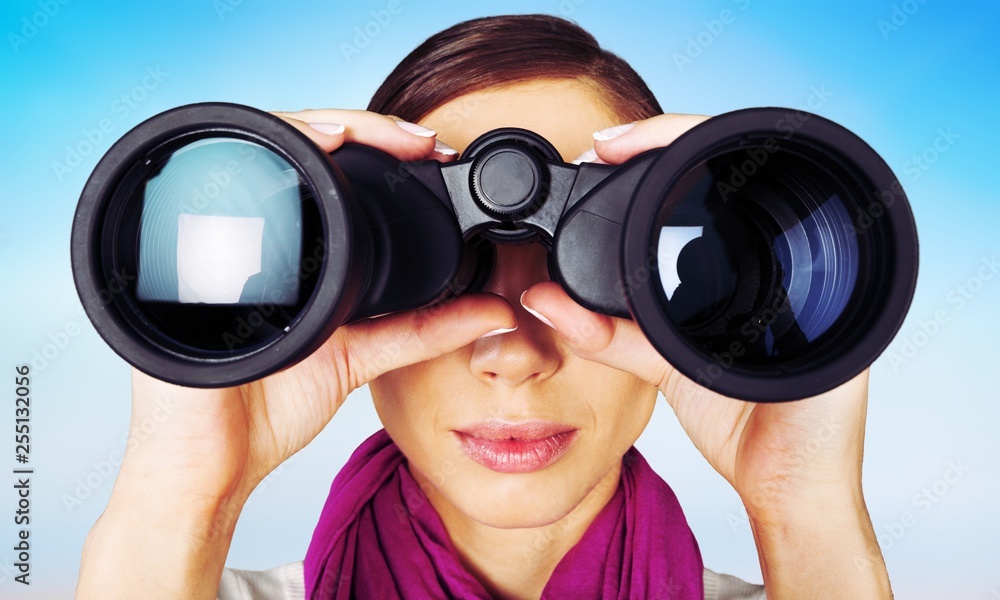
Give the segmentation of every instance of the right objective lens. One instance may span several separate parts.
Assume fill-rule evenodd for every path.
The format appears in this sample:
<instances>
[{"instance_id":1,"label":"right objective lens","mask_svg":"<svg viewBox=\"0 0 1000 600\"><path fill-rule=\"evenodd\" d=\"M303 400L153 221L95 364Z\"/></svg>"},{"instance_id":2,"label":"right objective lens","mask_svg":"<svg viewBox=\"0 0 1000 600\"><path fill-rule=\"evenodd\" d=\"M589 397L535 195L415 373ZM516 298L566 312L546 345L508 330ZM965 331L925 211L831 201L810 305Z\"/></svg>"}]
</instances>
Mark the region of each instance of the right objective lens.
<instances>
[{"instance_id":1,"label":"right objective lens","mask_svg":"<svg viewBox=\"0 0 1000 600\"><path fill-rule=\"evenodd\" d=\"M831 389L860 373L885 349L900 326L912 299L917 271L917 238L912 216L903 191L887 165L862 140L839 125L813 114L801 119L799 129L788 133L785 109L747 109L708 119L664 149L644 174L627 216L623 242L623 277L631 313L660 354L688 378L730 396L757 401L799 400Z\"/></svg>"},{"instance_id":2,"label":"right objective lens","mask_svg":"<svg viewBox=\"0 0 1000 600\"><path fill-rule=\"evenodd\" d=\"M719 155L687 171L669 193L655 226L660 229L657 252L664 309L685 337L707 353L728 351L737 343L740 364L764 366L804 356L828 338L834 324L844 314L859 285L867 289L872 282L859 277L862 250L848 210L852 192L823 169L800 155L776 155L746 178L740 171L748 157L743 150ZM731 184L734 172L747 181L738 187Z\"/></svg>"}]
</instances>

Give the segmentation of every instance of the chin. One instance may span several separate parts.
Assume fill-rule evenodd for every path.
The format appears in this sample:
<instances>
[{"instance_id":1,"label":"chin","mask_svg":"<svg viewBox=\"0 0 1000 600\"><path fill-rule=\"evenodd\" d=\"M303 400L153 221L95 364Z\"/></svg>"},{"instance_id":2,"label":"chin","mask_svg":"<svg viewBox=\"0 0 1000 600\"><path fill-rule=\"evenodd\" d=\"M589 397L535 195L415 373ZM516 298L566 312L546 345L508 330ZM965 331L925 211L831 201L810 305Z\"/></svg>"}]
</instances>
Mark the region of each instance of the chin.
<instances>
[{"instance_id":1,"label":"chin","mask_svg":"<svg viewBox=\"0 0 1000 600\"><path fill-rule=\"evenodd\" d=\"M576 507L593 487L593 483L581 479L582 469L574 469L568 464L559 469L551 468L529 474L506 474L489 471L475 464L471 464L458 470L453 480L459 486L447 486L441 491L452 505L471 519L484 525L501 529L542 527L563 519Z\"/></svg>"}]
</instances>

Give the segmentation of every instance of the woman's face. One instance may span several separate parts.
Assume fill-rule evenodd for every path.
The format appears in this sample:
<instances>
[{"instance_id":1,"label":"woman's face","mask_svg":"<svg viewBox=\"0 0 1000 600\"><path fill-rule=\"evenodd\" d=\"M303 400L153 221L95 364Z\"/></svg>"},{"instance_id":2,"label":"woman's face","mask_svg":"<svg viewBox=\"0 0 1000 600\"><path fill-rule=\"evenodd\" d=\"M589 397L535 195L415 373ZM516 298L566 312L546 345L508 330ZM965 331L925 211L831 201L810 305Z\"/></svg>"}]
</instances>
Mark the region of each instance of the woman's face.
<instances>
[{"instance_id":1,"label":"woman's face","mask_svg":"<svg viewBox=\"0 0 1000 600\"><path fill-rule=\"evenodd\" d=\"M575 356L553 330L525 311L518 300L523 291L537 282L548 280L546 250L538 244L497 247L495 271L486 290L504 297L515 310L518 326L515 331L484 338L444 356L385 374L371 383L372 397L384 427L408 459L410 469L439 513L460 514L484 525L503 528L539 527L561 519L590 495L611 494L618 479L621 458L647 425L656 399L656 389L632 375ZM420 123L438 132L438 139L460 151L481 134L496 127L514 126L534 131L551 141L567 162L592 147L591 133L619 123L592 88L570 80L543 80L488 90L463 96L436 109ZM543 421L547 424L512 434L529 441L512 442L502 425Z\"/></svg>"}]
</instances>

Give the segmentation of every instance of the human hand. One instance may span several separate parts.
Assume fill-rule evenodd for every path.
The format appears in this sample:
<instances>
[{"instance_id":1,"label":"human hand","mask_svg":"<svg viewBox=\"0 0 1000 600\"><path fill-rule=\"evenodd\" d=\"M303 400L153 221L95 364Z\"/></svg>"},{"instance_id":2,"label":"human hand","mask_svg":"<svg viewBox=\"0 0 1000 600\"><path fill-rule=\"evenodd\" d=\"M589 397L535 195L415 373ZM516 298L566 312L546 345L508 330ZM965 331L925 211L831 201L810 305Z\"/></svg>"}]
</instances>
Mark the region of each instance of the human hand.
<instances>
[{"instance_id":1,"label":"human hand","mask_svg":"<svg viewBox=\"0 0 1000 600\"><path fill-rule=\"evenodd\" d=\"M171 385L134 370L130 439L108 507L89 534L82 561L78 597L163 597L214 598L237 518L251 492L268 473L311 441L332 419L350 392L382 373L451 352L491 332L516 327L515 315L506 300L492 294L471 294L431 307L374 318L339 327L319 349L299 363L255 382L227 389L195 389ZM452 160L458 153L435 141L433 131L370 112L342 110L314 110L276 115L299 129L329 153L346 141L372 145L402 160Z\"/></svg>"},{"instance_id":2,"label":"human hand","mask_svg":"<svg viewBox=\"0 0 1000 600\"><path fill-rule=\"evenodd\" d=\"M772 547L773 532L806 531L818 536L817 522L838 527L845 540L854 538L855 544L843 543L873 566L874 579L884 579L884 567L867 514L861 488L861 471L867 398L868 371L824 394L796 402L774 403L751 403L729 398L704 387L673 368L652 346L635 322L592 312L575 303L558 284L547 282L534 285L521 296L522 305L547 319L574 352L581 357L634 374L661 390L688 436L708 462L733 486L745 505L764 559L766 547ZM643 151L667 145L708 116L667 114L596 133L594 150L582 158L618 165ZM784 589L773 573L768 591ZM793 542L782 538L784 548L805 541L800 537ZM777 554L767 552L773 565L778 563Z\"/></svg>"},{"instance_id":3,"label":"human hand","mask_svg":"<svg viewBox=\"0 0 1000 600\"><path fill-rule=\"evenodd\" d=\"M132 427L151 422L159 424L153 432L142 432L143 443L130 445L123 462L121 478L128 480L141 476L142 488L157 489L153 480L170 483L173 489L185 489L211 503L223 498L245 498L269 472L312 440L332 418L349 392L385 371L418 362L461 347L490 330L513 327L512 311L505 302L491 295L471 295L433 309L434 319L427 310L396 314L340 327L323 346L299 364L264 379L231 389L187 389L161 382L136 371L134 378ZM433 131L368 111L327 109L275 114L298 129L329 153L347 141L371 145L403 160L451 160L458 154L435 140ZM165 405L170 409L169 419L161 419Z\"/></svg>"}]
</instances>

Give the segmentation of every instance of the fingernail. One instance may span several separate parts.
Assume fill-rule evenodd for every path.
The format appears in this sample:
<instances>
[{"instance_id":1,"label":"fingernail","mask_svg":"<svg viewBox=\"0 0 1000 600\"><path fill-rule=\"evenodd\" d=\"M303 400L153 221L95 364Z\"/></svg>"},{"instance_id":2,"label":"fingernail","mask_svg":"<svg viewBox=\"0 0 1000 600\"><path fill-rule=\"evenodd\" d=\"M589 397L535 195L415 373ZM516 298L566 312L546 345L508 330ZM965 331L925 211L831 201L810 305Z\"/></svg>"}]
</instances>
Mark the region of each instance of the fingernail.
<instances>
[{"instance_id":1,"label":"fingernail","mask_svg":"<svg viewBox=\"0 0 1000 600\"><path fill-rule=\"evenodd\" d=\"M442 155L449 156L453 156L458 154L458 151L444 143L439 140L435 140L435 145L434 152Z\"/></svg>"},{"instance_id":2,"label":"fingernail","mask_svg":"<svg viewBox=\"0 0 1000 600\"><path fill-rule=\"evenodd\" d=\"M576 164L578 165L587 162L592 162L598 159L596 151L592 148L582 154L572 161L572 164Z\"/></svg>"},{"instance_id":3,"label":"fingernail","mask_svg":"<svg viewBox=\"0 0 1000 600\"><path fill-rule=\"evenodd\" d=\"M624 134L632 129L637 124L634 122L630 123L619 125L604 129L593 133L594 139L600 141L606 141Z\"/></svg>"},{"instance_id":4,"label":"fingernail","mask_svg":"<svg viewBox=\"0 0 1000 600\"><path fill-rule=\"evenodd\" d=\"M412 134L423 137L432 137L436 135L436 132L423 126L405 121L395 121L396 124L402 129Z\"/></svg>"},{"instance_id":5,"label":"fingernail","mask_svg":"<svg viewBox=\"0 0 1000 600\"><path fill-rule=\"evenodd\" d=\"M337 135L345 133L345 127L343 124L327 123L309 123L310 127L322 133L329 135Z\"/></svg>"},{"instance_id":6,"label":"fingernail","mask_svg":"<svg viewBox=\"0 0 1000 600\"><path fill-rule=\"evenodd\" d=\"M520 302L522 306L527 312L552 329L556 329L552 322L547 318L541 314L524 304L523 298L526 293L526 291L521 294Z\"/></svg>"},{"instance_id":7,"label":"fingernail","mask_svg":"<svg viewBox=\"0 0 1000 600\"><path fill-rule=\"evenodd\" d=\"M488 332L479 337L480 339L494 336L515 331L518 327L516 326L512 328L506 328L496 329Z\"/></svg>"}]
</instances>

